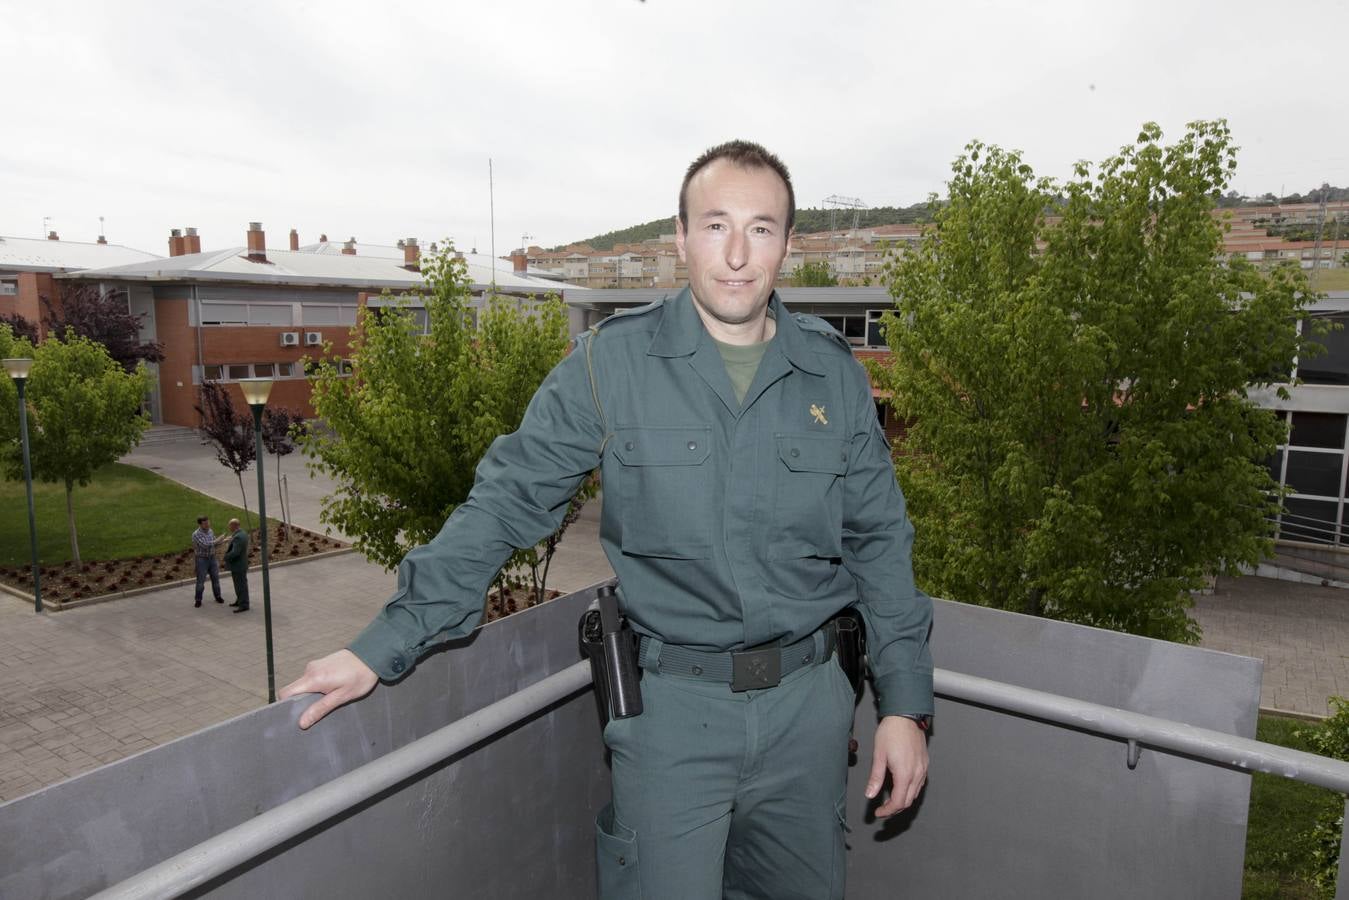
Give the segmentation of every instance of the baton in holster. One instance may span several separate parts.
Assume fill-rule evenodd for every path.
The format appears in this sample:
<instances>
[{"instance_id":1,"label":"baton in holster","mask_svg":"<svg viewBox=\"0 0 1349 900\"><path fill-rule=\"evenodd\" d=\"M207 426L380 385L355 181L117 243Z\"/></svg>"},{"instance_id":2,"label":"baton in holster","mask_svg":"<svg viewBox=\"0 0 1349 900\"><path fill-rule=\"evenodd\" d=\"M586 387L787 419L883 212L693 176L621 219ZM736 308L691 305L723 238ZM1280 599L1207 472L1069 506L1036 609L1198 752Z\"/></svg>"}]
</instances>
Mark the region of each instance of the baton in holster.
<instances>
[{"instance_id":1,"label":"baton in holster","mask_svg":"<svg viewBox=\"0 0 1349 900\"><path fill-rule=\"evenodd\" d=\"M579 639L581 651L589 659L602 725L610 719L625 718L639 715L643 709L640 687L640 669L638 665L638 638L619 611L616 590L608 584L597 591L597 608L587 610L579 621Z\"/></svg>"},{"instance_id":2,"label":"baton in holster","mask_svg":"<svg viewBox=\"0 0 1349 900\"><path fill-rule=\"evenodd\" d=\"M839 612L832 620L837 633L835 650L839 663L851 684L857 697L861 696L866 667L866 632L863 617L856 607L849 606Z\"/></svg>"}]
</instances>

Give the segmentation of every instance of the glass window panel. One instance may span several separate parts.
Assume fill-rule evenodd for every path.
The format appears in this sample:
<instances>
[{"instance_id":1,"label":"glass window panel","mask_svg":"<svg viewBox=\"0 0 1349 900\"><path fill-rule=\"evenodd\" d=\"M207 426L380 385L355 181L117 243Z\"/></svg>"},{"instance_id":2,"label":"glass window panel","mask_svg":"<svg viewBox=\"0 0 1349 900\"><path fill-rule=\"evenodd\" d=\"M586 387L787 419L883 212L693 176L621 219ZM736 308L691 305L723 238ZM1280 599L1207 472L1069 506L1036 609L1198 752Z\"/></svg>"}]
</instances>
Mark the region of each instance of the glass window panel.
<instances>
[{"instance_id":1,"label":"glass window panel","mask_svg":"<svg viewBox=\"0 0 1349 900\"><path fill-rule=\"evenodd\" d=\"M1293 412L1291 434L1289 443L1295 446L1343 449L1345 442L1346 415L1341 414Z\"/></svg>"},{"instance_id":2,"label":"glass window panel","mask_svg":"<svg viewBox=\"0 0 1349 900\"><path fill-rule=\"evenodd\" d=\"M239 304L204 302L201 306L202 324L206 325L219 324L247 324L248 310L248 304Z\"/></svg>"},{"instance_id":3,"label":"glass window panel","mask_svg":"<svg viewBox=\"0 0 1349 900\"><path fill-rule=\"evenodd\" d=\"M294 367L293 363L287 362L284 362L275 364L276 370L276 377L293 377L294 373Z\"/></svg>"},{"instance_id":4,"label":"glass window panel","mask_svg":"<svg viewBox=\"0 0 1349 900\"><path fill-rule=\"evenodd\" d=\"M1313 337L1314 341L1326 348L1326 352L1299 361L1298 376L1307 384L1329 384L1344 385L1349 384L1349 328L1339 330ZM1331 321L1349 325L1349 316L1333 316ZM1304 322L1304 334L1310 330L1310 322Z\"/></svg>"},{"instance_id":5,"label":"glass window panel","mask_svg":"<svg viewBox=\"0 0 1349 900\"><path fill-rule=\"evenodd\" d=\"M842 333L844 328L843 321L843 317L839 316L823 316L820 318L836 330Z\"/></svg>"},{"instance_id":6,"label":"glass window panel","mask_svg":"<svg viewBox=\"0 0 1349 900\"><path fill-rule=\"evenodd\" d=\"M1282 462L1284 453L1284 450L1279 450L1266 461L1266 467L1269 472L1270 476L1275 482L1279 482L1281 477Z\"/></svg>"},{"instance_id":7,"label":"glass window panel","mask_svg":"<svg viewBox=\"0 0 1349 900\"><path fill-rule=\"evenodd\" d=\"M887 406L882 400L874 400L878 422L884 429L887 419Z\"/></svg>"},{"instance_id":8,"label":"glass window panel","mask_svg":"<svg viewBox=\"0 0 1349 900\"><path fill-rule=\"evenodd\" d=\"M290 326L292 322L292 304L249 304L248 317L249 324L258 325L267 325Z\"/></svg>"},{"instance_id":9,"label":"glass window panel","mask_svg":"<svg viewBox=\"0 0 1349 900\"><path fill-rule=\"evenodd\" d=\"M1285 498L1284 503L1285 511L1281 521L1280 536L1285 539L1329 544L1334 543L1337 530L1337 503L1330 501L1311 500L1296 498Z\"/></svg>"},{"instance_id":10,"label":"glass window panel","mask_svg":"<svg viewBox=\"0 0 1349 900\"><path fill-rule=\"evenodd\" d=\"M1294 493L1331 497L1341 497L1340 484L1343 455L1338 453L1317 453L1288 450L1287 483Z\"/></svg>"},{"instance_id":11,"label":"glass window panel","mask_svg":"<svg viewBox=\"0 0 1349 900\"><path fill-rule=\"evenodd\" d=\"M222 367L218 365L206 365L203 370L205 380L219 380L222 376Z\"/></svg>"},{"instance_id":12,"label":"glass window panel","mask_svg":"<svg viewBox=\"0 0 1349 900\"><path fill-rule=\"evenodd\" d=\"M255 377L262 377L269 378L274 377L273 364L267 363L263 364L254 364L254 373Z\"/></svg>"},{"instance_id":13,"label":"glass window panel","mask_svg":"<svg viewBox=\"0 0 1349 900\"><path fill-rule=\"evenodd\" d=\"M302 304L302 313L303 325L306 327L324 325L339 325L339 307L331 305Z\"/></svg>"},{"instance_id":14,"label":"glass window panel","mask_svg":"<svg viewBox=\"0 0 1349 900\"><path fill-rule=\"evenodd\" d=\"M860 316L849 316L844 319L844 336L851 339L855 338L859 339L865 337L866 327L865 319Z\"/></svg>"},{"instance_id":15,"label":"glass window panel","mask_svg":"<svg viewBox=\"0 0 1349 900\"><path fill-rule=\"evenodd\" d=\"M230 379L244 379L250 377L250 366L247 364L232 364L227 367L227 377Z\"/></svg>"},{"instance_id":16,"label":"glass window panel","mask_svg":"<svg viewBox=\"0 0 1349 900\"><path fill-rule=\"evenodd\" d=\"M339 307L338 314L338 324L348 326L355 326L357 317L357 307L353 306L345 306Z\"/></svg>"}]
</instances>

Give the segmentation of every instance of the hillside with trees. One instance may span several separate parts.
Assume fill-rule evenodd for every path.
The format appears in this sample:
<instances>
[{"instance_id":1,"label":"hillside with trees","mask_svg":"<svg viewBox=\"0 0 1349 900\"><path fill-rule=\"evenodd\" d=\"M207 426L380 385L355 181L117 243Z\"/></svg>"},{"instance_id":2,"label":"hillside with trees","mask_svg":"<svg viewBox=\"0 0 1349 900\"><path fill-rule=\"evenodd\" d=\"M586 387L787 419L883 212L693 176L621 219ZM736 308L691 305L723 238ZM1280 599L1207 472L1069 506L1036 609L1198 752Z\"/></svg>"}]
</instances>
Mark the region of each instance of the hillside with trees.
<instances>
[{"instance_id":1,"label":"hillside with trees","mask_svg":"<svg viewBox=\"0 0 1349 900\"><path fill-rule=\"evenodd\" d=\"M574 242L574 244L585 244L597 250L611 250L618 243L635 243L673 233L675 229L674 215ZM858 211L858 226L863 228L894 224L908 224L931 221L930 208L926 201L906 207L879 207ZM796 211L795 232L803 234L851 227L855 211L847 209L804 208ZM560 250L569 244L551 249Z\"/></svg>"},{"instance_id":2,"label":"hillside with trees","mask_svg":"<svg viewBox=\"0 0 1349 900\"><path fill-rule=\"evenodd\" d=\"M1218 206L1223 208L1272 206L1277 204L1318 203L1323 196L1329 203L1349 199L1349 189L1324 184L1303 194L1293 193L1281 197L1269 192L1256 197L1243 195L1231 190L1217 198ZM674 215L551 248L561 250L573 244L585 244L596 250L612 250L617 244L636 243L673 233L675 228ZM924 201L904 207L883 206L858 211L858 227L864 228L895 224L913 224L933 221L931 202ZM854 210L844 209L804 208L796 211L795 230L799 235L852 227ZM1290 240L1308 239L1304 234L1306 226L1291 227L1289 234L1283 234L1280 225L1272 224L1269 230L1271 236L1282 236ZM1057 206L1064 198L1055 198Z\"/></svg>"}]
</instances>

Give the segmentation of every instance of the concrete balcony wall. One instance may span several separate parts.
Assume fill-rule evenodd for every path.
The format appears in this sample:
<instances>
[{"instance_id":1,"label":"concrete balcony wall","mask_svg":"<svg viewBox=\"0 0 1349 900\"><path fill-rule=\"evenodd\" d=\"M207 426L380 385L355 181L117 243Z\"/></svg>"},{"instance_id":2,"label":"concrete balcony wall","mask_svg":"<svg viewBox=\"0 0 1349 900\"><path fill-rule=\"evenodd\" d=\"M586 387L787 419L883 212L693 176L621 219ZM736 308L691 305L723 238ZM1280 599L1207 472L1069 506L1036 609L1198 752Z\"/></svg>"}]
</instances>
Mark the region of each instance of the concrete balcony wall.
<instances>
[{"instance_id":1,"label":"concrete balcony wall","mask_svg":"<svg viewBox=\"0 0 1349 900\"><path fill-rule=\"evenodd\" d=\"M1249 775L1146 749L1131 772L1124 743L948 699L939 699L929 787L915 812L884 822L871 821L861 795L874 727L869 696L856 717L862 751L850 783L849 897L1233 897L1240 893ZM0 898L83 898L577 661L575 621L592 596L587 590L487 626L452 652L434 652L396 689L384 687L303 734L296 729L297 702L270 706L0 807ZM355 896L565 898L593 897L593 816L607 800L607 780L593 699L588 690L198 889L191 895L230 898ZM1254 736L1260 672L1259 661L972 607L938 602L933 644L938 666L1246 736Z\"/></svg>"}]
</instances>

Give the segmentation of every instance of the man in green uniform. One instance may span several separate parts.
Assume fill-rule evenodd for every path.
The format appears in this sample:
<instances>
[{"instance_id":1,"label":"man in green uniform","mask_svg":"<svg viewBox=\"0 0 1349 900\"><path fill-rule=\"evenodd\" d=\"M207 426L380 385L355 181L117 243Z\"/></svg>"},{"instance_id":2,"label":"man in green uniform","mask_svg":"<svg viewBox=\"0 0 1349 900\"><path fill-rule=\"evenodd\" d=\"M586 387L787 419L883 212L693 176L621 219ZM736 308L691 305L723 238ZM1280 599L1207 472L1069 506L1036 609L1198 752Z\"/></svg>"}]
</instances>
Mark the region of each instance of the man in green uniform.
<instances>
[{"instance_id":1,"label":"man in green uniform","mask_svg":"<svg viewBox=\"0 0 1349 900\"><path fill-rule=\"evenodd\" d=\"M231 605L236 613L249 610L249 594L247 578L249 549L248 533L241 529L239 520L234 518L229 520L228 527L231 536L229 544L224 555L224 560L231 575L237 600Z\"/></svg>"},{"instance_id":2,"label":"man in green uniform","mask_svg":"<svg viewBox=\"0 0 1349 900\"><path fill-rule=\"evenodd\" d=\"M759 145L736 141L711 149L691 165L681 189L676 239L691 285L672 299L617 315L578 338L576 349L544 380L516 433L498 438L479 465L475 488L431 543L411 551L400 565L398 592L350 648L313 662L280 696L312 691L326 694L301 714L304 729L334 708L408 672L434 635L461 636L479 621L485 589L513 547L531 546L556 528L581 480L599 465L604 488L600 540L618 577L624 611L641 638L643 714L607 724L614 798L596 823L600 889L603 898L837 898L843 895L846 758L854 705L850 685L829 652L827 620L854 604L867 622L869 654L881 711L866 794L876 798L888 773L892 793L876 812L886 817L912 804L928 769L924 726L932 711L929 599L914 586L910 560L912 533L865 375L841 337L819 319L789 313L772 289L788 248L795 203L786 167Z\"/></svg>"}]
</instances>

